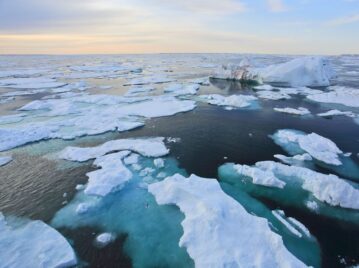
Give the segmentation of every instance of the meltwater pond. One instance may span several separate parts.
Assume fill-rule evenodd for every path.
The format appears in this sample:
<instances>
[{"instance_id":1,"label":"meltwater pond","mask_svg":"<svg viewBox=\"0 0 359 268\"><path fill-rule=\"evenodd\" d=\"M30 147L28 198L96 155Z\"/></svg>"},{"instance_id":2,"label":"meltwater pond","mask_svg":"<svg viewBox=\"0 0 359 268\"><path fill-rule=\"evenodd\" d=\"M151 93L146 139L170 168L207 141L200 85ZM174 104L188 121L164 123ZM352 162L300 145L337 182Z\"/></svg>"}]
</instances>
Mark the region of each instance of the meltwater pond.
<instances>
[{"instance_id":1,"label":"meltwater pond","mask_svg":"<svg viewBox=\"0 0 359 268\"><path fill-rule=\"evenodd\" d=\"M283 266L348 267L359 264L359 212L358 208L359 174L359 108L336 103L315 101L307 96L342 90L359 91L359 78L351 74L359 69L359 58L352 56L328 58L336 70L335 86L320 88L262 86L208 78L219 64L238 63L248 55L185 55L140 55L32 57L2 57L0 72L0 91L3 102L0 106L0 157L11 157L11 161L0 167L0 211L7 217L16 217L43 221L64 236L77 255L77 267L203 267L210 264L248 266L256 261L258 266L266 266L258 260L267 260L267 267ZM308 144L295 138L285 145L274 138L279 130L290 130L296 133L315 134L322 137ZM291 59L284 56L253 56L252 60L259 66L281 63ZM280 163L297 172L293 175L265 166L261 161ZM307 109L310 114L298 115L277 111L273 108ZM245 176L226 168L232 163L247 166ZM350 113L330 117L317 115L334 109ZM255 237L258 233L266 234L254 241L252 250L247 248L246 236ZM104 233L111 237L107 245L100 245L95 238ZM323 162L322 154L341 161L341 165ZM151 146L149 138L162 137L162 145ZM259 229L241 227L241 221L248 221ZM313 174L319 174L320 186L310 181ZM296 170L305 170L307 175L302 178ZM272 244L278 237L281 241L275 249ZM24 82L18 79L35 78L30 86L30 80ZM1 250L6 249L0 238ZM207 182L195 176L209 178Z\"/></svg>"}]
</instances>

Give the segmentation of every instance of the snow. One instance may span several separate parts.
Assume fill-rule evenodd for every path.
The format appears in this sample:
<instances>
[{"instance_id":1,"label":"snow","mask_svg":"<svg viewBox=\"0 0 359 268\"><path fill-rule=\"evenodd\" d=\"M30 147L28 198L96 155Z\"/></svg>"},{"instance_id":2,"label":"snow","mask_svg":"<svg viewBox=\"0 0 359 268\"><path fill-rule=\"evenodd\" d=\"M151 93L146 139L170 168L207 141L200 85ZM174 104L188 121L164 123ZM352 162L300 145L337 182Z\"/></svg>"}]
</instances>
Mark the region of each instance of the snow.
<instances>
[{"instance_id":1,"label":"snow","mask_svg":"<svg viewBox=\"0 0 359 268\"><path fill-rule=\"evenodd\" d=\"M238 95L224 96L216 94L212 94L208 95L202 95L200 96L201 100L213 105L224 106L240 108L245 108L251 106L253 103L257 98L253 96L247 95Z\"/></svg>"},{"instance_id":2,"label":"snow","mask_svg":"<svg viewBox=\"0 0 359 268\"><path fill-rule=\"evenodd\" d=\"M0 251L1 267L20 267L24 268L49 267L67 267L77 265L77 260L74 252L67 240L58 232L54 229L41 221L15 222L15 220L6 218L0 213Z\"/></svg>"},{"instance_id":3,"label":"snow","mask_svg":"<svg viewBox=\"0 0 359 268\"><path fill-rule=\"evenodd\" d=\"M5 165L12 161L13 159L12 157L8 156L0 156L0 167Z\"/></svg>"},{"instance_id":4,"label":"snow","mask_svg":"<svg viewBox=\"0 0 359 268\"><path fill-rule=\"evenodd\" d=\"M107 245L112 242L115 238L113 234L109 233L101 233L103 234L99 234L96 238L96 243L101 246L103 247Z\"/></svg>"},{"instance_id":5,"label":"snow","mask_svg":"<svg viewBox=\"0 0 359 268\"><path fill-rule=\"evenodd\" d=\"M82 162L102 156L109 152L114 151L128 150L136 152L144 156L151 157L158 157L163 156L168 154L169 152L164 143L164 137L156 137L158 138L136 139L126 139L112 140L105 143L101 145L94 147L85 148L75 147L67 147L59 153L59 157L65 160Z\"/></svg>"},{"instance_id":6,"label":"snow","mask_svg":"<svg viewBox=\"0 0 359 268\"><path fill-rule=\"evenodd\" d=\"M323 92L319 94L316 94L307 96L307 98L313 101L317 102L326 103L339 104L351 107L359 107L359 91L358 89L343 87L331 87L332 90L328 92Z\"/></svg>"},{"instance_id":7,"label":"snow","mask_svg":"<svg viewBox=\"0 0 359 268\"><path fill-rule=\"evenodd\" d=\"M282 180L291 180L292 182L297 181L301 183L301 187L314 195L315 198L332 206L339 206L343 208L359 209L359 190L343 179L333 174L323 174L303 167L289 166L279 163L271 161L257 162L255 166L265 172L271 171L276 177Z\"/></svg>"},{"instance_id":8,"label":"snow","mask_svg":"<svg viewBox=\"0 0 359 268\"><path fill-rule=\"evenodd\" d=\"M324 113L320 113L316 115L323 117L342 116L355 117L357 116L352 112L350 111L342 111L335 109L331 110L330 110Z\"/></svg>"},{"instance_id":9,"label":"snow","mask_svg":"<svg viewBox=\"0 0 359 268\"><path fill-rule=\"evenodd\" d=\"M337 166L342 164L341 160L339 159L339 155L344 153L337 147L335 143L330 140L315 133L308 134L300 132L293 130L284 129L276 132L273 136L274 140L280 145L286 145L295 144L299 146L303 150L309 154L314 158L327 164L333 165Z\"/></svg>"},{"instance_id":10,"label":"snow","mask_svg":"<svg viewBox=\"0 0 359 268\"><path fill-rule=\"evenodd\" d=\"M265 83L278 83L291 86L314 86L330 86L330 80L334 77L334 72L328 61L322 57L301 57L282 64L272 65L258 70L259 75Z\"/></svg>"},{"instance_id":11,"label":"snow","mask_svg":"<svg viewBox=\"0 0 359 268\"><path fill-rule=\"evenodd\" d=\"M237 164L239 165L234 165L233 167L238 174L242 176L249 177L252 179L252 183L254 184L272 187L282 188L285 186L285 182L282 181L276 178L272 172L267 172L263 171L258 168L245 165L241 165Z\"/></svg>"},{"instance_id":12,"label":"snow","mask_svg":"<svg viewBox=\"0 0 359 268\"><path fill-rule=\"evenodd\" d=\"M275 111L283 113L287 113L297 115L306 115L310 114L310 112L307 108L301 107L300 107L296 109L294 108L274 108Z\"/></svg>"},{"instance_id":13,"label":"snow","mask_svg":"<svg viewBox=\"0 0 359 268\"><path fill-rule=\"evenodd\" d=\"M89 178L88 183L84 189L84 193L88 195L104 196L116 190L120 190L124 185L128 181L132 178L132 174L130 170L125 167L122 161L123 158L131 153L128 151L123 151L98 157L97 157L93 164L101 169L90 172L86 174Z\"/></svg>"},{"instance_id":14,"label":"snow","mask_svg":"<svg viewBox=\"0 0 359 268\"><path fill-rule=\"evenodd\" d=\"M178 245L186 248L189 255L194 261L196 267L241 267L250 264L257 267L306 267L303 263L291 254L284 245L281 237L271 230L266 219L255 216L249 213L236 201L224 193L216 180L202 178L192 175L188 178L177 174L160 182L149 185L147 190L155 196L157 203L161 205L172 204L177 205L186 217L182 223L183 234Z\"/></svg>"},{"instance_id":15,"label":"snow","mask_svg":"<svg viewBox=\"0 0 359 268\"><path fill-rule=\"evenodd\" d=\"M32 77L30 78L13 78L1 79L0 82L0 87L6 87L18 89L37 89L56 88L61 87L66 85L66 83L58 82L56 79L44 77Z\"/></svg>"}]
</instances>

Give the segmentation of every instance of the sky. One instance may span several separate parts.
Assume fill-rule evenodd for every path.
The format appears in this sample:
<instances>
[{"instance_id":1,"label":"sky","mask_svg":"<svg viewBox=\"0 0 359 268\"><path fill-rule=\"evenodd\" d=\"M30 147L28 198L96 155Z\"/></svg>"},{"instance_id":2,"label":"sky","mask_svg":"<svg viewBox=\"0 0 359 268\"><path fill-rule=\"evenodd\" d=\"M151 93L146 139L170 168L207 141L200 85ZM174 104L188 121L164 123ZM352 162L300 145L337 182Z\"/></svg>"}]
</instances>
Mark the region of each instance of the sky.
<instances>
[{"instance_id":1,"label":"sky","mask_svg":"<svg viewBox=\"0 0 359 268\"><path fill-rule=\"evenodd\" d=\"M285 54L359 54L359 0L183 0L0 0L0 54L106 54L129 53L218 53L262 53Z\"/></svg>"}]
</instances>

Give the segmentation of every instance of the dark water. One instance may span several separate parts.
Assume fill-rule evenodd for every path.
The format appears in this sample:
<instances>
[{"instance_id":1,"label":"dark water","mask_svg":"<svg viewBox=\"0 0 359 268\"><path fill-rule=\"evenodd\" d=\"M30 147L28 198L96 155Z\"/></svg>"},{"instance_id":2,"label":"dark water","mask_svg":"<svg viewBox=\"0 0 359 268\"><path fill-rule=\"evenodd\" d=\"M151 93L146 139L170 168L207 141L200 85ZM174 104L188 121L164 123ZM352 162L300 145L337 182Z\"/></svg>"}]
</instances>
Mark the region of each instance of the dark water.
<instances>
[{"instance_id":1,"label":"dark water","mask_svg":"<svg viewBox=\"0 0 359 268\"><path fill-rule=\"evenodd\" d=\"M353 152L351 157L358 165L359 141L359 125L355 124L351 118L337 117L330 119L315 117L300 117L274 112L272 107L305 107L311 110L313 114L329 110L318 104L305 101L301 96L290 100L280 101L260 101L261 110L237 110L227 111L220 107L199 103L194 111L173 116L148 120L145 126L134 131L102 135L97 139L93 138L78 139L76 143L85 146L100 144L107 140L129 137L160 136L180 138L180 142L168 144L172 156L178 159L179 165L188 172L204 177L217 177L217 170L220 165L229 162L251 165L263 160L274 160L273 154L287 154L267 136L279 129L291 128L307 132L315 132L334 141L344 152ZM74 185L87 182L86 172L93 169L91 163L62 170L58 168L56 162L36 154L14 150L14 161L0 169L0 210L6 214L22 216L49 221L62 206L75 195ZM271 208L280 208L285 210L286 214L300 220L319 241L322 252L322 267L341 267L340 259L344 258L348 265L359 263L359 228L317 215L310 214L291 207L285 207L267 200L261 200ZM81 260L90 267L131 267L131 260L121 250L126 234L105 248L99 249L92 244L97 230L90 228L73 230L64 229L60 230L72 243ZM208 88L207 92L227 94L250 93L251 89L238 83L226 82L214 83L214 86ZM34 151L37 145L46 144L48 140L34 145Z\"/></svg>"}]
</instances>

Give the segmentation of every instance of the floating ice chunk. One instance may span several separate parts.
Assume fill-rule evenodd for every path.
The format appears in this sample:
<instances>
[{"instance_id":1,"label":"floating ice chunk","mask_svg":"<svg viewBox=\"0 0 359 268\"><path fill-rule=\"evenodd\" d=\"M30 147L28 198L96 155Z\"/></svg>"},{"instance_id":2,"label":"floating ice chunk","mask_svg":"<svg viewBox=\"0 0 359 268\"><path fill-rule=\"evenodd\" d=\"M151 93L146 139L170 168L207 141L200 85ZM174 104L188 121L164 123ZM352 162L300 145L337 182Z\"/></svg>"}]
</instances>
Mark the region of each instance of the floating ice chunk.
<instances>
[{"instance_id":1,"label":"floating ice chunk","mask_svg":"<svg viewBox=\"0 0 359 268\"><path fill-rule=\"evenodd\" d=\"M154 159L154 166L157 168L163 168L165 164L164 163L164 159L160 158L156 158L158 159Z\"/></svg>"},{"instance_id":2,"label":"floating ice chunk","mask_svg":"<svg viewBox=\"0 0 359 268\"><path fill-rule=\"evenodd\" d=\"M353 112L349 111L341 111L334 109L335 110L331 110L324 113L319 113L318 116L324 117L341 116L356 117L356 116Z\"/></svg>"},{"instance_id":3,"label":"floating ice chunk","mask_svg":"<svg viewBox=\"0 0 359 268\"><path fill-rule=\"evenodd\" d=\"M139 159L139 155L134 153L131 153L128 157L124 158L123 162L127 165L130 165L138 163Z\"/></svg>"},{"instance_id":4,"label":"floating ice chunk","mask_svg":"<svg viewBox=\"0 0 359 268\"><path fill-rule=\"evenodd\" d=\"M265 90L257 92L258 97L263 99L278 100L289 99L291 98L288 94L276 91L270 91Z\"/></svg>"},{"instance_id":5,"label":"floating ice chunk","mask_svg":"<svg viewBox=\"0 0 359 268\"><path fill-rule=\"evenodd\" d=\"M318 211L319 209L318 203L314 201L307 201L305 204L307 207L308 208L313 211Z\"/></svg>"},{"instance_id":6,"label":"floating ice chunk","mask_svg":"<svg viewBox=\"0 0 359 268\"><path fill-rule=\"evenodd\" d=\"M161 75L154 75L152 76L148 76L144 77L136 78L124 84L125 86L130 85L140 85L155 84L166 83L174 81L174 79Z\"/></svg>"},{"instance_id":7,"label":"floating ice chunk","mask_svg":"<svg viewBox=\"0 0 359 268\"><path fill-rule=\"evenodd\" d=\"M52 78L42 77L33 77L31 78L15 78L1 79L0 82L0 87L6 87L20 89L38 89L55 88L60 87L66 85L66 83L59 82Z\"/></svg>"},{"instance_id":8,"label":"floating ice chunk","mask_svg":"<svg viewBox=\"0 0 359 268\"><path fill-rule=\"evenodd\" d=\"M80 214L84 214L88 212L90 208L91 210L92 206L93 205L86 203L81 203L77 205L76 209L76 213L80 215Z\"/></svg>"},{"instance_id":9,"label":"floating ice chunk","mask_svg":"<svg viewBox=\"0 0 359 268\"><path fill-rule=\"evenodd\" d=\"M298 155L292 156L294 157L288 157L283 155L277 154L273 156L278 159L284 163L292 165L298 162L308 161L312 161L312 157L307 153L303 153L305 154Z\"/></svg>"},{"instance_id":10,"label":"floating ice chunk","mask_svg":"<svg viewBox=\"0 0 359 268\"><path fill-rule=\"evenodd\" d=\"M307 98L313 101L325 103L328 103L339 104L351 107L359 107L359 91L358 89L343 87L331 87L332 91L327 92L323 92L319 94L308 95Z\"/></svg>"},{"instance_id":11,"label":"floating ice chunk","mask_svg":"<svg viewBox=\"0 0 359 268\"><path fill-rule=\"evenodd\" d=\"M335 175L330 174L328 175L313 171L307 168L294 166L289 166L271 161L266 161L262 162L258 162L255 166L264 171L271 171L278 178L290 180L294 181L295 180L302 183L302 188L310 192L319 200L333 206L339 206L344 208L359 209L359 190L354 187L346 181Z\"/></svg>"},{"instance_id":12,"label":"floating ice chunk","mask_svg":"<svg viewBox=\"0 0 359 268\"><path fill-rule=\"evenodd\" d=\"M9 156L5 156L1 157L0 155L0 167L5 165L9 163L13 160L13 158Z\"/></svg>"},{"instance_id":13,"label":"floating ice chunk","mask_svg":"<svg viewBox=\"0 0 359 268\"><path fill-rule=\"evenodd\" d=\"M301 57L282 64L273 65L263 68L257 70L259 75L265 83L278 83L293 86L330 86L330 81L334 75L334 71L327 60L321 57Z\"/></svg>"},{"instance_id":14,"label":"floating ice chunk","mask_svg":"<svg viewBox=\"0 0 359 268\"><path fill-rule=\"evenodd\" d=\"M260 185L273 187L282 188L287 184L283 181L274 176L274 175L271 171L267 172L255 167L251 167L246 165L234 165L233 167L239 175L246 177L250 177L252 180L253 184L257 184Z\"/></svg>"},{"instance_id":15,"label":"floating ice chunk","mask_svg":"<svg viewBox=\"0 0 359 268\"><path fill-rule=\"evenodd\" d=\"M153 173L154 171L155 173L155 169L154 169L150 167L147 167L142 170L141 171L139 174L141 177L144 177L149 175Z\"/></svg>"},{"instance_id":16,"label":"floating ice chunk","mask_svg":"<svg viewBox=\"0 0 359 268\"><path fill-rule=\"evenodd\" d=\"M110 243L115 240L115 236L111 233L103 233L99 235L96 238L96 244L97 244L102 247L104 247Z\"/></svg>"},{"instance_id":17,"label":"floating ice chunk","mask_svg":"<svg viewBox=\"0 0 359 268\"><path fill-rule=\"evenodd\" d=\"M174 115L178 113L185 112L193 110L196 106L195 101L187 100L183 101L177 99L173 97L166 97L160 96L148 101L126 105L118 108L117 111L120 114L134 116L140 116L149 118L156 117L169 116Z\"/></svg>"},{"instance_id":18,"label":"floating ice chunk","mask_svg":"<svg viewBox=\"0 0 359 268\"><path fill-rule=\"evenodd\" d=\"M193 175L187 178L177 174L160 182L149 185L147 190L155 196L158 205L173 204L179 207L186 217L182 223L184 233L180 240L179 245L186 248L188 253L194 261L196 267L238 267L252 264L258 267L306 267L303 263L291 254L284 245L281 237L270 229L267 220L250 214L236 201L224 193L216 180L206 179Z\"/></svg>"},{"instance_id":19,"label":"floating ice chunk","mask_svg":"<svg viewBox=\"0 0 359 268\"><path fill-rule=\"evenodd\" d=\"M308 237L312 236L311 235L310 232L302 223L295 219L291 217L289 217L287 218L289 222L293 225L305 235Z\"/></svg>"},{"instance_id":20,"label":"floating ice chunk","mask_svg":"<svg viewBox=\"0 0 359 268\"><path fill-rule=\"evenodd\" d=\"M214 72L211 76L213 78L217 79L232 80L236 80L246 82L254 82L261 83L262 81L260 77L256 71L252 68L251 68L249 63L243 61L238 65L229 64L227 65L223 65Z\"/></svg>"},{"instance_id":21,"label":"floating ice chunk","mask_svg":"<svg viewBox=\"0 0 359 268\"><path fill-rule=\"evenodd\" d=\"M273 136L273 138L278 145L283 146L287 146L296 145L309 154L314 158L327 164L333 165L337 166L342 164L341 160L339 159L339 155L344 153L336 146L336 144L330 140L315 133L308 134L301 132L293 130L284 129L276 132Z\"/></svg>"},{"instance_id":22,"label":"floating ice chunk","mask_svg":"<svg viewBox=\"0 0 359 268\"><path fill-rule=\"evenodd\" d=\"M94 166L101 167L101 169L90 172L86 174L89 178L88 183L85 188L84 192L88 195L104 196L114 191L122 188L126 182L132 178L132 172L126 168L122 161L123 158L127 156L130 152L128 151L120 151L122 152L110 154L98 157L94 162Z\"/></svg>"},{"instance_id":23,"label":"floating ice chunk","mask_svg":"<svg viewBox=\"0 0 359 268\"><path fill-rule=\"evenodd\" d=\"M73 147L67 147L59 153L59 158L66 160L83 162L92 159L102 156L109 152L114 151L128 150L136 152L144 156L151 157L158 157L163 156L168 154L169 152L164 143L164 139L162 136L157 138L139 139L125 139L115 140L109 141L101 145L94 147L87 148Z\"/></svg>"},{"instance_id":24,"label":"floating ice chunk","mask_svg":"<svg viewBox=\"0 0 359 268\"><path fill-rule=\"evenodd\" d=\"M79 191L84 189L86 187L82 184L77 184L79 185L76 185L75 189Z\"/></svg>"},{"instance_id":25,"label":"floating ice chunk","mask_svg":"<svg viewBox=\"0 0 359 268\"><path fill-rule=\"evenodd\" d=\"M297 115L306 115L310 114L310 112L307 108L301 107L297 108L299 109L291 108L274 108L275 111L283 113L287 113Z\"/></svg>"},{"instance_id":26,"label":"floating ice chunk","mask_svg":"<svg viewBox=\"0 0 359 268\"><path fill-rule=\"evenodd\" d=\"M18 222L13 219L6 219L0 212L0 251L1 267L21 267L25 268L48 267L68 267L77 265L77 260L74 252L67 240L58 232L54 229L41 221Z\"/></svg>"},{"instance_id":27,"label":"floating ice chunk","mask_svg":"<svg viewBox=\"0 0 359 268\"><path fill-rule=\"evenodd\" d=\"M245 95L238 95L224 96L216 94L212 94L208 95L201 95L200 98L206 102L213 105L226 106L240 108L245 108L250 106L254 103L252 102L258 99L257 98L253 96Z\"/></svg>"}]
</instances>

